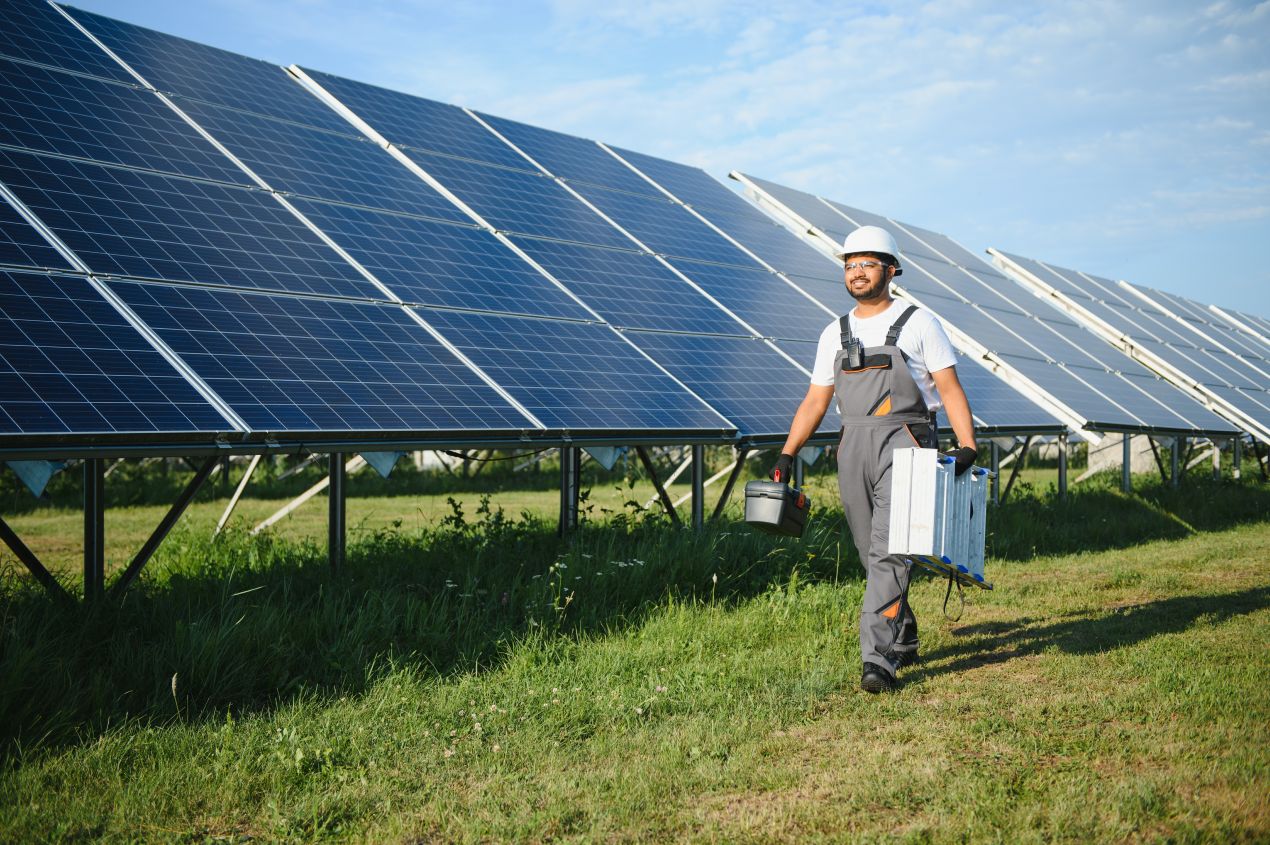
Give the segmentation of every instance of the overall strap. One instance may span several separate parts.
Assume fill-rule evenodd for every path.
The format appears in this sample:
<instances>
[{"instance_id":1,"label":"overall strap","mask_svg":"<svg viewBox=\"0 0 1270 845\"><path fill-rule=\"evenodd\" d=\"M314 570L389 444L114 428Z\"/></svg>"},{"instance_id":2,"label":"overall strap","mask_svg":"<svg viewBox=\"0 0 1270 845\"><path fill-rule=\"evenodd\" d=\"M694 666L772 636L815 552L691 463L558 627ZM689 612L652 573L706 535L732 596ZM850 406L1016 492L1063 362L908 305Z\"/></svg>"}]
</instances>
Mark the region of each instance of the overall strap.
<instances>
[{"instance_id":1,"label":"overall strap","mask_svg":"<svg viewBox=\"0 0 1270 845\"><path fill-rule=\"evenodd\" d=\"M913 305L909 305L890 328L887 333L885 345L890 346L894 346L897 342L904 326L913 313L917 310L917 306Z\"/></svg>"},{"instance_id":2,"label":"overall strap","mask_svg":"<svg viewBox=\"0 0 1270 845\"><path fill-rule=\"evenodd\" d=\"M847 348L851 342L855 339L850 326L850 315L849 313L842 316L839 321L840 327L840 337L842 348Z\"/></svg>"}]
</instances>

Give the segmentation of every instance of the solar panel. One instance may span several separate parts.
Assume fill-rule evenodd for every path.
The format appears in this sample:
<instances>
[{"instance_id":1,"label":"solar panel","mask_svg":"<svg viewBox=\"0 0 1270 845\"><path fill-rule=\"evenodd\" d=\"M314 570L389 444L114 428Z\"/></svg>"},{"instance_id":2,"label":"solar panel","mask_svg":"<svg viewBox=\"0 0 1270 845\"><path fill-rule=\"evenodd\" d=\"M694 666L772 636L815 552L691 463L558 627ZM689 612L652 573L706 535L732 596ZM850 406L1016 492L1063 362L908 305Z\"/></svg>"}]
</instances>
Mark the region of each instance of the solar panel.
<instances>
[{"instance_id":1,"label":"solar panel","mask_svg":"<svg viewBox=\"0 0 1270 845\"><path fill-rule=\"evenodd\" d=\"M536 172L535 168L519 154L491 133L459 107L304 68L304 72L352 110L393 144Z\"/></svg>"},{"instance_id":2,"label":"solar panel","mask_svg":"<svg viewBox=\"0 0 1270 845\"><path fill-rule=\"evenodd\" d=\"M544 175L492 166L469 160L408 150L410 159L471 207L490 225L501 231L621 248L632 247L630 241L563 188L553 179Z\"/></svg>"},{"instance_id":3,"label":"solar panel","mask_svg":"<svg viewBox=\"0 0 1270 845\"><path fill-rule=\"evenodd\" d=\"M149 91L0 59L0 144L129 166L233 183L246 183L246 175Z\"/></svg>"},{"instance_id":4,"label":"solar panel","mask_svg":"<svg viewBox=\"0 0 1270 845\"><path fill-rule=\"evenodd\" d=\"M471 218L376 144L364 138L311 128L177 97L176 102L207 131L276 190L336 201L470 224Z\"/></svg>"},{"instance_id":5,"label":"solar panel","mask_svg":"<svg viewBox=\"0 0 1270 845\"><path fill-rule=\"evenodd\" d=\"M349 131L348 123L304 90L279 66L77 9L68 9L70 14L133 68L151 85L159 90L336 131Z\"/></svg>"},{"instance_id":6,"label":"solar panel","mask_svg":"<svg viewBox=\"0 0 1270 845\"><path fill-rule=\"evenodd\" d=\"M723 209L697 209L707 219L773 268L788 275L830 281L835 287L842 284L843 271L840 264L768 218L763 213L747 204L737 196L733 198L744 207Z\"/></svg>"},{"instance_id":7,"label":"solar panel","mask_svg":"<svg viewBox=\"0 0 1270 845\"><path fill-rule=\"evenodd\" d=\"M789 431L790 423L807 390L808 376L759 339L676 333L629 331L627 337L735 424L743 436L782 437ZM835 414L827 414L821 426L822 431L835 430L840 426Z\"/></svg>"},{"instance_id":8,"label":"solar panel","mask_svg":"<svg viewBox=\"0 0 1270 845\"><path fill-rule=\"evenodd\" d=\"M1226 314L1223 318L1228 320L1232 318L1242 324L1235 327L1244 333L1257 333L1259 342L1265 345L1270 337L1270 321L1259 315L1227 308L1222 310Z\"/></svg>"},{"instance_id":9,"label":"solar panel","mask_svg":"<svg viewBox=\"0 0 1270 845\"><path fill-rule=\"evenodd\" d=\"M773 198L803 220L815 225L832 238L834 242L840 244L854 227L844 216L828 213L832 210L819 198L812 194L787 187L783 185L746 174L738 174L745 180L754 184L765 194Z\"/></svg>"},{"instance_id":10,"label":"solar panel","mask_svg":"<svg viewBox=\"0 0 1270 845\"><path fill-rule=\"evenodd\" d=\"M610 323L620 326L682 331L747 334L742 326L652 256L638 251L608 249L594 246L521 237L512 240L533 259Z\"/></svg>"},{"instance_id":11,"label":"solar panel","mask_svg":"<svg viewBox=\"0 0 1270 845\"><path fill-rule=\"evenodd\" d=\"M0 434L88 434L166 432L224 432L232 428L194 389L84 278L0 271Z\"/></svg>"},{"instance_id":12,"label":"solar panel","mask_svg":"<svg viewBox=\"0 0 1270 845\"><path fill-rule=\"evenodd\" d=\"M962 353L957 354L956 372L979 426L1011 428L1033 428L1040 429L1059 426L1058 422L1039 406L1018 392L978 363ZM946 415L941 415L941 425L947 426Z\"/></svg>"},{"instance_id":13,"label":"solar panel","mask_svg":"<svg viewBox=\"0 0 1270 845\"><path fill-rule=\"evenodd\" d=\"M381 293L272 198L259 191L0 149L0 179L96 273L357 297L382 297Z\"/></svg>"},{"instance_id":14,"label":"solar panel","mask_svg":"<svg viewBox=\"0 0 1270 845\"><path fill-rule=\"evenodd\" d=\"M729 208L729 198L736 198L732 191L702 169L614 146L609 147L621 157L681 201L698 209L711 208Z\"/></svg>"},{"instance_id":15,"label":"solar panel","mask_svg":"<svg viewBox=\"0 0 1270 845\"><path fill-rule=\"evenodd\" d=\"M295 206L404 301L432 305L588 320L593 315L486 230L357 207L294 199Z\"/></svg>"},{"instance_id":16,"label":"solar panel","mask_svg":"<svg viewBox=\"0 0 1270 845\"><path fill-rule=\"evenodd\" d=\"M25 220L4 200L0 198L0 265L8 265L38 268L61 269L71 269L69 263Z\"/></svg>"},{"instance_id":17,"label":"solar panel","mask_svg":"<svg viewBox=\"0 0 1270 845\"><path fill-rule=\"evenodd\" d=\"M0 7L0 54L15 58L118 81L131 82L132 78L123 68L95 45L49 4L40 0L6 0Z\"/></svg>"},{"instance_id":18,"label":"solar panel","mask_svg":"<svg viewBox=\"0 0 1270 845\"><path fill-rule=\"evenodd\" d=\"M308 432L521 430L533 425L397 306L171 285L114 281L109 286L256 431Z\"/></svg>"},{"instance_id":19,"label":"solar panel","mask_svg":"<svg viewBox=\"0 0 1270 845\"><path fill-rule=\"evenodd\" d=\"M828 308L839 304L845 293L839 287L837 297L818 296L814 302L772 273L757 267L745 268L675 259L671 262L681 272L765 337L815 341L833 315L816 303L822 301Z\"/></svg>"},{"instance_id":20,"label":"solar panel","mask_svg":"<svg viewBox=\"0 0 1270 845\"><path fill-rule=\"evenodd\" d=\"M583 182L618 190L661 198L666 197L658 188L647 181L593 141L506 119L480 113L480 117L513 144L532 158L554 175L571 182Z\"/></svg>"},{"instance_id":21,"label":"solar panel","mask_svg":"<svg viewBox=\"0 0 1270 845\"><path fill-rule=\"evenodd\" d=\"M1208 395L1218 395L1233 408L1254 420L1270 425L1270 395L1254 364L1212 342L1205 343L1200 325L1192 332L1182 323L1109 280L1007 253L998 254L1019 273L1025 273L1067 295L1083 312L1104 322L1119 336L1127 336L1136 347L1151 354L1168 366L1203 385ZM1168 405L1190 420L1199 416L1189 405L1172 402L1177 390L1170 384L1156 382L1154 395L1165 397ZM1155 379L1136 361L1122 357L1123 363L1115 366L1140 384L1146 384L1145 378ZM1204 309L1191 308L1184 299L1162 294L1160 298L1199 319Z\"/></svg>"},{"instance_id":22,"label":"solar panel","mask_svg":"<svg viewBox=\"0 0 1270 845\"><path fill-rule=\"evenodd\" d=\"M606 325L470 312L419 309L419 314L549 428L576 431L726 431L735 427L676 383Z\"/></svg>"},{"instance_id":23,"label":"solar panel","mask_svg":"<svg viewBox=\"0 0 1270 845\"><path fill-rule=\"evenodd\" d=\"M574 189L601 211L655 252L668 255L747 267L755 266L753 259L699 220L683 207L669 199L613 191L588 185L575 185Z\"/></svg>"}]
</instances>

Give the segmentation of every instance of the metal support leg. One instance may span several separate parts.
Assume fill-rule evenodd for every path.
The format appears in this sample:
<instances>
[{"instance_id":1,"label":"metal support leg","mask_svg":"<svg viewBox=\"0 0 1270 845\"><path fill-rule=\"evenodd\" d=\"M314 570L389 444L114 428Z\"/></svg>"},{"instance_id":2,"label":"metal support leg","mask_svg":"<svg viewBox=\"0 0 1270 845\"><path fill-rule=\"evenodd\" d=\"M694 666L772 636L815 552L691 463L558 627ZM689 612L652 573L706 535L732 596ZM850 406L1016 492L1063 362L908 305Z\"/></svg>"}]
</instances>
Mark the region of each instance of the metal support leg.
<instances>
[{"instance_id":1,"label":"metal support leg","mask_svg":"<svg viewBox=\"0 0 1270 845\"><path fill-rule=\"evenodd\" d=\"M1002 501L1007 497L1015 481L1025 462L1033 437L1027 436L1020 448L1009 479L1004 490L1001 495Z\"/></svg>"},{"instance_id":2,"label":"metal support leg","mask_svg":"<svg viewBox=\"0 0 1270 845\"><path fill-rule=\"evenodd\" d=\"M636 446L636 452L656 489L667 514L673 524L677 527L682 527L682 522L667 491L657 476L655 468L645 446Z\"/></svg>"},{"instance_id":3,"label":"metal support leg","mask_svg":"<svg viewBox=\"0 0 1270 845\"><path fill-rule=\"evenodd\" d=\"M1000 448L997 442L993 439L990 446L990 465L992 473L991 480L991 494L993 505L1000 505L1000 489L999 482L1000 460Z\"/></svg>"},{"instance_id":4,"label":"metal support leg","mask_svg":"<svg viewBox=\"0 0 1270 845\"><path fill-rule=\"evenodd\" d=\"M1170 457L1170 485L1174 488L1178 487L1179 483L1179 463L1181 452L1184 447L1185 439L1184 437L1179 436L1174 438L1173 445Z\"/></svg>"},{"instance_id":5,"label":"metal support leg","mask_svg":"<svg viewBox=\"0 0 1270 845\"><path fill-rule=\"evenodd\" d=\"M26 567L34 578L41 583L48 592L61 601L72 604L73 600L63 587L6 522L0 517L0 537Z\"/></svg>"},{"instance_id":6,"label":"metal support leg","mask_svg":"<svg viewBox=\"0 0 1270 845\"><path fill-rule=\"evenodd\" d=\"M211 456L204 462L158 526L125 570L110 588L111 597L116 597L125 592L157 549L216 467L218 462L216 456Z\"/></svg>"},{"instance_id":7,"label":"metal support leg","mask_svg":"<svg viewBox=\"0 0 1270 845\"><path fill-rule=\"evenodd\" d=\"M84 461L84 595L85 602L95 602L103 596L104 586L104 459L89 459Z\"/></svg>"},{"instance_id":8,"label":"metal support leg","mask_svg":"<svg viewBox=\"0 0 1270 845\"><path fill-rule=\"evenodd\" d=\"M1237 435L1233 438L1232 453L1232 478L1237 481L1241 479L1242 445L1242 436Z\"/></svg>"},{"instance_id":9,"label":"metal support leg","mask_svg":"<svg viewBox=\"0 0 1270 845\"><path fill-rule=\"evenodd\" d=\"M692 527L696 530L701 530L704 525L704 511L705 449L704 445L693 445L692 450L691 484L692 488L691 517Z\"/></svg>"},{"instance_id":10,"label":"metal support leg","mask_svg":"<svg viewBox=\"0 0 1270 845\"><path fill-rule=\"evenodd\" d=\"M1131 443L1132 437L1129 433L1122 434L1122 488L1123 492L1128 493L1132 491L1132 475L1131 471L1132 451Z\"/></svg>"},{"instance_id":11,"label":"metal support leg","mask_svg":"<svg viewBox=\"0 0 1270 845\"><path fill-rule=\"evenodd\" d=\"M558 533L563 538L578 526L580 468L579 449L571 446L562 446L560 450L561 472L561 494Z\"/></svg>"},{"instance_id":12,"label":"metal support leg","mask_svg":"<svg viewBox=\"0 0 1270 845\"><path fill-rule=\"evenodd\" d=\"M1068 437L1065 431L1058 436L1058 491L1060 499L1066 499L1068 483Z\"/></svg>"},{"instance_id":13,"label":"metal support leg","mask_svg":"<svg viewBox=\"0 0 1270 845\"><path fill-rule=\"evenodd\" d=\"M793 463L793 486L801 489L804 483L806 464L799 455L795 455Z\"/></svg>"},{"instance_id":14,"label":"metal support leg","mask_svg":"<svg viewBox=\"0 0 1270 845\"><path fill-rule=\"evenodd\" d=\"M746 459L750 450L747 446L737 450L736 460L726 482L717 504L711 516L711 520L717 520L721 515L727 503L737 481L744 468Z\"/></svg>"},{"instance_id":15,"label":"metal support leg","mask_svg":"<svg viewBox=\"0 0 1270 845\"><path fill-rule=\"evenodd\" d=\"M346 473L344 453L331 453L329 461L329 482L328 553L330 565L333 572L337 572L342 569L345 557L346 529Z\"/></svg>"},{"instance_id":16,"label":"metal support leg","mask_svg":"<svg viewBox=\"0 0 1270 845\"><path fill-rule=\"evenodd\" d=\"M1219 441L1213 440L1211 444L1213 452L1212 457L1213 480L1218 481L1221 477L1221 453Z\"/></svg>"}]
</instances>

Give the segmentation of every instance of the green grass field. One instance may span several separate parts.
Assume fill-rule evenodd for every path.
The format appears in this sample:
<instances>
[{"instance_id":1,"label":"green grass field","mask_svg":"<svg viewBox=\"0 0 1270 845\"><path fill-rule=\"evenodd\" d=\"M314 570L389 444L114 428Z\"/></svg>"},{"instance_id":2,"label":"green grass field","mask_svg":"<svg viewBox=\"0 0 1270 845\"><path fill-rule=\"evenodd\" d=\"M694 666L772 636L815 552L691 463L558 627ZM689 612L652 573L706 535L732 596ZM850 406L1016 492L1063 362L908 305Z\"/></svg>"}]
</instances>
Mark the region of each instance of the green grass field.
<instances>
[{"instance_id":1,"label":"green grass field","mask_svg":"<svg viewBox=\"0 0 1270 845\"><path fill-rule=\"evenodd\" d=\"M874 697L858 691L859 657L855 628L863 584L839 511L818 509L809 535L795 542L756 534L732 517L694 534L614 502L567 541L554 537L554 492L523 492L524 506L468 494L456 519L442 495L355 497L348 566L336 577L325 566L321 501L276 534L206 538L220 508L201 502L122 603L87 610L60 607L35 588L8 556L0 586L0 839L7 841L572 841L1253 842L1270 840L1270 487L1258 480L1213 482L1196 473L1176 491L1147 478L1127 497L1108 478L1091 480L1059 503L1036 474L990 517L993 593L974 591L956 622L941 615L945 583L921 576L911 596L922 625L923 662L903 672L899 693ZM42 509L15 516L11 524L46 545L80 525L70 509ZM107 527L132 525L142 539L162 507L110 513ZM828 476L809 484L825 505L833 503ZM61 569L74 572L74 543L67 542Z\"/></svg>"}]
</instances>

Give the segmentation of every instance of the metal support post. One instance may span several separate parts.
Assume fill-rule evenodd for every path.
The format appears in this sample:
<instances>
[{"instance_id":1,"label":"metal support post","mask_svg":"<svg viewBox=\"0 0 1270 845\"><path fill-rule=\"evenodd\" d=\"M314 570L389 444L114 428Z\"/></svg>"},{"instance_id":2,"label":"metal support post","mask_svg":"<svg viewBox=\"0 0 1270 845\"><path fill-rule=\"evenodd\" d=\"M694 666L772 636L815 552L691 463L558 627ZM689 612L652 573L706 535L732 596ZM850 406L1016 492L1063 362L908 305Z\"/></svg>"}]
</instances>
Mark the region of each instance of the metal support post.
<instances>
[{"instance_id":1,"label":"metal support post","mask_svg":"<svg viewBox=\"0 0 1270 845\"><path fill-rule=\"evenodd\" d=\"M1236 434L1232 441L1232 478L1237 481L1241 479L1242 443L1242 435Z\"/></svg>"},{"instance_id":2,"label":"metal support post","mask_svg":"<svg viewBox=\"0 0 1270 845\"><path fill-rule=\"evenodd\" d=\"M992 474L991 479L991 494L993 505L1000 505L1000 499L999 475L1000 465L1000 447L996 441L992 439L990 447L990 462Z\"/></svg>"},{"instance_id":3,"label":"metal support post","mask_svg":"<svg viewBox=\"0 0 1270 845\"><path fill-rule=\"evenodd\" d=\"M1132 482L1131 463L1132 459L1131 442L1131 435L1127 433L1122 435L1122 488L1123 492L1128 493L1132 491Z\"/></svg>"},{"instance_id":4,"label":"metal support post","mask_svg":"<svg viewBox=\"0 0 1270 845\"><path fill-rule=\"evenodd\" d=\"M1211 440L1212 450L1212 458L1213 480L1218 481L1221 477L1221 453L1219 441Z\"/></svg>"},{"instance_id":5,"label":"metal support post","mask_svg":"<svg viewBox=\"0 0 1270 845\"><path fill-rule=\"evenodd\" d=\"M212 473L217 464L217 456L210 456L202 465L152 534L125 570L110 588L111 597L116 597L125 592L157 549L159 545L167 535Z\"/></svg>"},{"instance_id":6,"label":"metal support post","mask_svg":"<svg viewBox=\"0 0 1270 845\"><path fill-rule=\"evenodd\" d=\"M1068 483L1068 437L1065 431L1058 436L1058 491L1060 499L1066 499Z\"/></svg>"},{"instance_id":7,"label":"metal support post","mask_svg":"<svg viewBox=\"0 0 1270 845\"><path fill-rule=\"evenodd\" d=\"M648 473L669 518L676 527L682 527L682 522L667 491L658 477L654 466L646 448L642 446L636 446L636 453Z\"/></svg>"},{"instance_id":8,"label":"metal support post","mask_svg":"<svg viewBox=\"0 0 1270 845\"><path fill-rule=\"evenodd\" d=\"M345 557L346 527L346 473L344 453L332 453L329 458L329 478L328 503L329 507L328 528L328 556L332 571L337 572L342 569Z\"/></svg>"},{"instance_id":9,"label":"metal support post","mask_svg":"<svg viewBox=\"0 0 1270 845\"><path fill-rule=\"evenodd\" d=\"M742 447L737 450L735 463L730 472L718 502L711 516L711 520L717 520L722 514L737 481L744 468L746 459L750 451L749 447Z\"/></svg>"},{"instance_id":10,"label":"metal support post","mask_svg":"<svg viewBox=\"0 0 1270 845\"><path fill-rule=\"evenodd\" d=\"M37 557L4 520L0 517L0 537L26 567L33 577L42 584L47 591L59 600L68 603L73 603L73 599L51 573L43 565Z\"/></svg>"},{"instance_id":11,"label":"metal support post","mask_svg":"<svg viewBox=\"0 0 1270 845\"><path fill-rule=\"evenodd\" d=\"M802 489L804 482L806 465L801 456L795 454L793 462L793 486Z\"/></svg>"},{"instance_id":12,"label":"metal support post","mask_svg":"<svg viewBox=\"0 0 1270 845\"><path fill-rule=\"evenodd\" d=\"M691 521L694 530L701 530L704 525L704 511L705 449L704 445L693 445L692 453L691 484L692 488Z\"/></svg>"},{"instance_id":13,"label":"metal support post","mask_svg":"<svg viewBox=\"0 0 1270 845\"><path fill-rule=\"evenodd\" d=\"M1181 436L1174 437L1170 458L1170 485L1175 488L1179 486L1179 463L1181 452L1185 442L1185 438Z\"/></svg>"},{"instance_id":14,"label":"metal support post","mask_svg":"<svg viewBox=\"0 0 1270 845\"><path fill-rule=\"evenodd\" d=\"M575 447L563 445L560 449L561 475L561 489L560 512L558 531L559 536L565 536L578 526L580 465L579 450Z\"/></svg>"},{"instance_id":15,"label":"metal support post","mask_svg":"<svg viewBox=\"0 0 1270 845\"><path fill-rule=\"evenodd\" d=\"M104 588L104 459L86 459L84 464L84 597L86 602L94 602L103 596Z\"/></svg>"}]
</instances>

